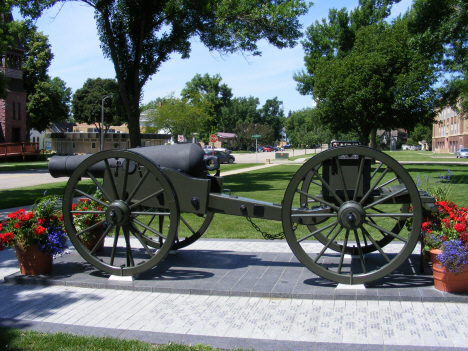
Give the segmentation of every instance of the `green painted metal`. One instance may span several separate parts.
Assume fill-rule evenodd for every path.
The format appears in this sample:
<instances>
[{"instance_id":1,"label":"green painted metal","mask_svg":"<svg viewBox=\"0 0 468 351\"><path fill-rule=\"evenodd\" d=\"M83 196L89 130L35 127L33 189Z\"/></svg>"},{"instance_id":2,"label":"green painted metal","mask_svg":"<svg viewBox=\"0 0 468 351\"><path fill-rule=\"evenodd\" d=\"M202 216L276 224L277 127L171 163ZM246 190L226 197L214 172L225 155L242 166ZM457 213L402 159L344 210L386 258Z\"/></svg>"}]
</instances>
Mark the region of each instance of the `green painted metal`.
<instances>
[{"instance_id":1,"label":"green painted metal","mask_svg":"<svg viewBox=\"0 0 468 351\"><path fill-rule=\"evenodd\" d=\"M129 151L104 151L91 156L80 164L70 178L65 189L63 204L63 211L65 224L69 238L78 252L91 264L102 271L115 275L128 276L141 273L158 264L170 252L178 231L180 215L177 197L171 182L161 170L151 161L145 157ZM97 224L80 227L75 226L74 215L85 215L93 213L89 211L77 213L73 209L73 205L77 196L90 200L96 200L95 193L96 189L100 189L104 198L98 202L102 207L105 218L101 218ZM90 251L80 240L82 235L105 223L109 223L105 233L113 238L111 245L105 246L103 251L97 251L99 243ZM155 214L161 219L166 218L168 226L164 226L158 231L143 223L150 218L154 218ZM105 163L105 172L101 178L93 175L93 166ZM92 179L94 185L84 192L79 189L85 177ZM138 245L132 244L131 238L137 238ZM119 240L125 244L123 248L118 247ZM155 252L151 247L158 245L159 249ZM145 207L149 203L155 207ZM135 196L145 193L139 198ZM123 233L123 237L118 236Z\"/></svg>"},{"instance_id":2,"label":"green painted metal","mask_svg":"<svg viewBox=\"0 0 468 351\"><path fill-rule=\"evenodd\" d=\"M289 153L280 152L276 152L275 155L275 159L288 159L289 157Z\"/></svg>"},{"instance_id":3,"label":"green painted metal","mask_svg":"<svg viewBox=\"0 0 468 351\"><path fill-rule=\"evenodd\" d=\"M345 284L362 284L384 277L399 267L411 254L418 240L422 221L422 207L418 190L406 170L396 161L387 155L370 148L359 146L332 149L322 152L303 165L294 176L288 186L283 200L282 223L287 241L294 254L308 269L320 276L329 280ZM295 225L297 219L293 213L296 206L311 210L311 217L316 209L328 209L329 217L314 215L319 219L315 225ZM385 245L392 240L399 241L399 251L395 253L385 249ZM349 167L355 161L357 171L352 174L344 173L341 166L346 163ZM411 217L413 221L411 232L401 233L405 221ZM366 159L374 166L370 174L364 174ZM333 164L333 179L327 176L331 171L324 169ZM336 242L340 232L343 237L341 245ZM370 178L367 186L363 180L368 175ZM350 252L358 257L349 257ZM321 240L310 240L314 237ZM412 213L408 210L412 205ZM352 180L346 182L347 177Z\"/></svg>"}]
</instances>

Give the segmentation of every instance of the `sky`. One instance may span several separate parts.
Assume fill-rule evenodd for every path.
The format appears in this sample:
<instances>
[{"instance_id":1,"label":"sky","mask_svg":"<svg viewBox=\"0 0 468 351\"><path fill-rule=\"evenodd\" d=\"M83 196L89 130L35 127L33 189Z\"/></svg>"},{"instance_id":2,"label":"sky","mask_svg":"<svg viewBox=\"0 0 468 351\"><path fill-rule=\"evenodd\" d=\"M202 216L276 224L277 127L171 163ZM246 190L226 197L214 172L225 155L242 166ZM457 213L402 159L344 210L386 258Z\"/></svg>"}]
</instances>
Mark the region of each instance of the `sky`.
<instances>
[{"instance_id":1,"label":"sky","mask_svg":"<svg viewBox=\"0 0 468 351\"><path fill-rule=\"evenodd\" d=\"M162 64L160 69L143 88L142 105L160 97L164 97L172 93L179 96L186 83L197 74L203 75L207 73L211 76L218 74L222 77L222 82L231 88L234 97L257 97L260 101L260 107L269 99L276 97L282 102L285 113L313 106L312 96L302 96L296 89L297 84L293 79L294 74L304 69L304 52L300 42L292 49L278 49L264 41L260 42L261 57L255 56L246 57L240 54L221 57L217 52L211 52L201 43L195 39L192 43L192 51L189 59L181 59L179 54L173 54L170 60ZM82 87L87 78L116 78L112 62L104 56L101 50L92 8L78 2L70 2L63 5L54 7L44 14L36 23L38 30L48 35L54 57L48 72L51 77L60 77L74 92ZM306 15L299 17L304 30L317 21L327 17L330 8L342 8L353 9L358 6L359 0L316 0ZM403 0L392 7L392 17L404 12L411 6L412 0ZM13 19L22 19L18 11L13 11Z\"/></svg>"}]
</instances>

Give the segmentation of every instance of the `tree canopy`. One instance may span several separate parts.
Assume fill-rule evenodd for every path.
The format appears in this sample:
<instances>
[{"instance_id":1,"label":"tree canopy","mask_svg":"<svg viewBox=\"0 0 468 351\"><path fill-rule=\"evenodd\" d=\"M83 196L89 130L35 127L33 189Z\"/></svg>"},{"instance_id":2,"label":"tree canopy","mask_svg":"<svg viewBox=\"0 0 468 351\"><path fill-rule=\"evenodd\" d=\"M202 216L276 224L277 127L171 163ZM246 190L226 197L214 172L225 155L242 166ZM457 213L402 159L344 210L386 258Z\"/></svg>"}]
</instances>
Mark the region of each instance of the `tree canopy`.
<instances>
[{"instance_id":1,"label":"tree canopy","mask_svg":"<svg viewBox=\"0 0 468 351\"><path fill-rule=\"evenodd\" d=\"M178 53L183 58L189 58L192 39L196 37L210 50L218 51L222 54L228 54L238 51L259 55L258 41L262 39L279 48L292 47L301 35L301 26L297 17L307 12L308 7L305 1L295 0L176 0L142 1L111 0L107 1L95 0L76 0L94 8L103 54L112 60L119 86L119 90L126 113L130 135L131 147L140 146L139 107L143 87L151 76L158 72L162 64L169 59L171 54ZM75 0L17 0L23 15L36 18L57 3L70 2Z\"/></svg>"},{"instance_id":2,"label":"tree canopy","mask_svg":"<svg viewBox=\"0 0 468 351\"><path fill-rule=\"evenodd\" d=\"M147 114L147 120L145 128L145 132L153 133L157 133L161 130L167 130L176 141L178 135L183 135L187 138L191 138L194 134L198 134L199 130L203 130L210 127L212 118L210 114L212 107L210 102L195 96L190 99L185 98L179 99L172 94L164 98L160 106L150 110L151 112Z\"/></svg>"},{"instance_id":3,"label":"tree canopy","mask_svg":"<svg viewBox=\"0 0 468 351\"><path fill-rule=\"evenodd\" d=\"M40 132L45 131L50 122L57 122L62 121L68 118L70 110L71 89L67 87L65 82L57 77L51 78L48 74L49 67L53 58L53 54L51 50L51 46L48 40L48 36L38 31L36 27L24 21L15 21L12 26L12 30L18 38L24 49L22 72L23 76L23 86L27 96L26 114L27 130L34 129Z\"/></svg>"},{"instance_id":4,"label":"tree canopy","mask_svg":"<svg viewBox=\"0 0 468 351\"><path fill-rule=\"evenodd\" d=\"M360 0L360 6L348 15L345 10L330 10L329 21L318 22L307 30L307 38L303 43L306 54L306 72L295 75L299 91L304 94L312 94L317 104L321 121L327 125L333 133L354 131L363 144L368 144L371 132L377 129L387 129L403 128L411 130L419 123L430 123L433 118L432 108L434 97L431 88L437 79L431 61L416 51L412 46L412 38L408 31L406 18L399 18L390 24L384 21L384 16L388 15L392 1Z\"/></svg>"},{"instance_id":5,"label":"tree canopy","mask_svg":"<svg viewBox=\"0 0 468 351\"><path fill-rule=\"evenodd\" d=\"M95 124L96 128L101 132L102 108L104 102L104 127L106 131L111 125L121 125L125 120L125 114L122 107L118 92L118 83L113 79L100 79L102 78L91 79L91 78L86 80L82 88L78 89L73 95L72 102L72 109L73 117L76 122L91 124ZM103 100L107 95L109 98Z\"/></svg>"},{"instance_id":6,"label":"tree canopy","mask_svg":"<svg viewBox=\"0 0 468 351\"><path fill-rule=\"evenodd\" d=\"M448 104L458 110L457 102L461 103L461 112L466 115L468 110L468 3L464 0L415 0L411 11L409 15L410 19L409 25L410 31L415 37L420 52L434 60L440 72L444 73L445 81L440 88L442 98L436 101L439 106L444 106Z\"/></svg>"},{"instance_id":7,"label":"tree canopy","mask_svg":"<svg viewBox=\"0 0 468 351\"><path fill-rule=\"evenodd\" d=\"M207 141L212 130L216 130L221 128L221 131L228 131L222 129L222 109L230 104L232 93L231 89L225 83L221 84L222 78L218 73L212 77L208 74L201 76L200 74L196 74L191 81L187 82L185 87L181 92L181 96L186 99L198 104L204 101L211 108L206 113L210 115L210 125L205 125L205 129L199 131L199 138ZM195 98L198 101L194 101Z\"/></svg>"}]
</instances>

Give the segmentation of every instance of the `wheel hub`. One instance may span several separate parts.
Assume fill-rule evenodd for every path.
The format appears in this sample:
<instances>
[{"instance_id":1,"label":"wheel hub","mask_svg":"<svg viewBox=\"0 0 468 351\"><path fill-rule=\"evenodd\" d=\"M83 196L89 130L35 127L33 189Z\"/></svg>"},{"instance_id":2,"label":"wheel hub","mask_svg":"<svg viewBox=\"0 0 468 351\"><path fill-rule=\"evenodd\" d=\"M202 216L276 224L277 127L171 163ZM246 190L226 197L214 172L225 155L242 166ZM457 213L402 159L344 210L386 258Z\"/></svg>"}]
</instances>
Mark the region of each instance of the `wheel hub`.
<instances>
[{"instance_id":1,"label":"wheel hub","mask_svg":"<svg viewBox=\"0 0 468 351\"><path fill-rule=\"evenodd\" d=\"M342 204L338 212L338 221L340 225L347 229L356 229L360 227L364 221L366 216L366 212L360 204L354 201L349 201L343 204Z\"/></svg>"},{"instance_id":2,"label":"wheel hub","mask_svg":"<svg viewBox=\"0 0 468 351\"><path fill-rule=\"evenodd\" d=\"M108 222L114 225L118 225L120 226L125 224L129 221L131 212L129 206L125 202L120 200L116 200L107 208L106 213L106 218Z\"/></svg>"}]
</instances>

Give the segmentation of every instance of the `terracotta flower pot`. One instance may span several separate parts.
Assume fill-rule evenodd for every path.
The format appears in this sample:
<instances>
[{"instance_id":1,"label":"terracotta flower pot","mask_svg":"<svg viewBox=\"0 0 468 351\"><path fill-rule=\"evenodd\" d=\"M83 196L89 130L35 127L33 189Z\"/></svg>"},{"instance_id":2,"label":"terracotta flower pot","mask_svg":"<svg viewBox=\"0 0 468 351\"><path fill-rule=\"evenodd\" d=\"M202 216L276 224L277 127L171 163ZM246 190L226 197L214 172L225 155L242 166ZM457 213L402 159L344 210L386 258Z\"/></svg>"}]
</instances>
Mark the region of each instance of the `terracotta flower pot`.
<instances>
[{"instance_id":1,"label":"terracotta flower pot","mask_svg":"<svg viewBox=\"0 0 468 351\"><path fill-rule=\"evenodd\" d=\"M82 239L83 243L90 252L96 245L103 235L104 235L105 229L101 227L92 231L91 231L86 241ZM96 251L97 252L101 252L104 248L104 240L100 245Z\"/></svg>"},{"instance_id":2,"label":"terracotta flower pot","mask_svg":"<svg viewBox=\"0 0 468 351\"><path fill-rule=\"evenodd\" d=\"M26 247L24 251L19 248L20 247L15 246L16 255L18 260L19 265L21 274L26 275L41 275L50 273L52 268L52 255L43 253L37 248L37 244L32 246Z\"/></svg>"},{"instance_id":3,"label":"terracotta flower pot","mask_svg":"<svg viewBox=\"0 0 468 351\"><path fill-rule=\"evenodd\" d=\"M436 256L441 253L441 250L434 249L430 251L431 253L431 258L433 271L434 283L435 288L441 291L452 292L452 293L461 292L468 292L468 267L465 267L465 271L459 274L455 274L448 272L446 268L443 267L437 259Z\"/></svg>"}]
</instances>

